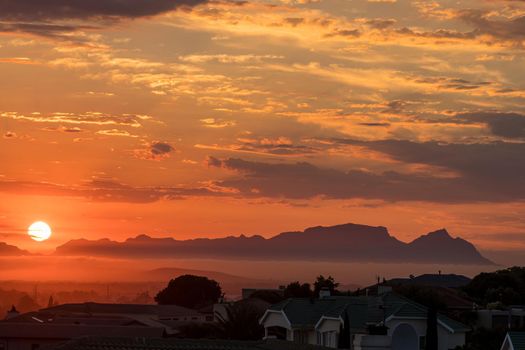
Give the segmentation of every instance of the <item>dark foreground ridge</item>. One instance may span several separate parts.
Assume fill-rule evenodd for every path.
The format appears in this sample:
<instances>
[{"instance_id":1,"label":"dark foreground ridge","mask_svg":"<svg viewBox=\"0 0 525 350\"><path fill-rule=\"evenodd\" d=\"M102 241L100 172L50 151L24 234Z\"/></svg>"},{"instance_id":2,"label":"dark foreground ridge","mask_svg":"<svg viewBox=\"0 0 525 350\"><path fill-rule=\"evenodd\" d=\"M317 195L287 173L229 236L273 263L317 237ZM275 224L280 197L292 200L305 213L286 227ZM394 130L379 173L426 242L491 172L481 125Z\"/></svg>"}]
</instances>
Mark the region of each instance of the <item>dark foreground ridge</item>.
<instances>
[{"instance_id":1,"label":"dark foreground ridge","mask_svg":"<svg viewBox=\"0 0 525 350\"><path fill-rule=\"evenodd\" d=\"M105 239L93 241L83 239L70 241L56 249L55 255L72 256L97 256L179 258L199 258L244 259L254 260L267 259L288 261L290 260L368 262L407 262L476 265L493 265L494 263L481 255L473 244L460 238L452 238L447 231L443 229L423 235L410 243L405 243L390 235L385 227L376 227L354 224L345 224L329 227L313 227L301 232L285 232L268 239L258 236L245 236L208 239L177 240L172 238L154 238L144 235L118 242Z\"/></svg>"}]
</instances>

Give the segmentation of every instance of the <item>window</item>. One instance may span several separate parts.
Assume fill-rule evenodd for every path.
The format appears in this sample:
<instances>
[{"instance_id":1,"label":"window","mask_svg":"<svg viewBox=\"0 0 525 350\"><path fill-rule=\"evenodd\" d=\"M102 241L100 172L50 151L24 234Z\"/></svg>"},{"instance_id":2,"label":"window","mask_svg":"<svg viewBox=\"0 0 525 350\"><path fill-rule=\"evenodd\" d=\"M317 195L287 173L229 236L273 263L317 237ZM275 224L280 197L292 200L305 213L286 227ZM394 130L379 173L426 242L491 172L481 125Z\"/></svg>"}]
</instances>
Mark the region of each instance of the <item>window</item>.
<instances>
[{"instance_id":1,"label":"window","mask_svg":"<svg viewBox=\"0 0 525 350\"><path fill-rule=\"evenodd\" d=\"M308 333L307 331L299 330L295 330L294 333L294 342L301 344L308 344Z\"/></svg>"},{"instance_id":2,"label":"window","mask_svg":"<svg viewBox=\"0 0 525 350\"><path fill-rule=\"evenodd\" d=\"M420 336L419 339L419 349L421 350L425 350L426 346L426 336Z\"/></svg>"},{"instance_id":3,"label":"window","mask_svg":"<svg viewBox=\"0 0 525 350\"><path fill-rule=\"evenodd\" d=\"M40 344L32 344L31 347L32 350L38 350L40 346Z\"/></svg>"}]
</instances>

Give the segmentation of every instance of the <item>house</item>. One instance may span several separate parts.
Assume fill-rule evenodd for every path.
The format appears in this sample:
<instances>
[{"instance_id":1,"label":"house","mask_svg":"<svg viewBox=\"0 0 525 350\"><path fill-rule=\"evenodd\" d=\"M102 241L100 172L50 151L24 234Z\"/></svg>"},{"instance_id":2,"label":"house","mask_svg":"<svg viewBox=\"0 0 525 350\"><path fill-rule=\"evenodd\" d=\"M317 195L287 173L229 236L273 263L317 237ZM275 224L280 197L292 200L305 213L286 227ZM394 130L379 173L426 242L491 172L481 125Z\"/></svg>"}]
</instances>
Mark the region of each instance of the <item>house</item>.
<instances>
[{"instance_id":1,"label":"house","mask_svg":"<svg viewBox=\"0 0 525 350\"><path fill-rule=\"evenodd\" d=\"M0 350L34 350L42 346L87 336L109 336L132 337L166 337L176 335L180 326L190 323L196 323L209 322L205 315L194 310L174 305L101 304L88 302L79 304L66 304L18 315L0 322Z\"/></svg>"},{"instance_id":2,"label":"house","mask_svg":"<svg viewBox=\"0 0 525 350\"><path fill-rule=\"evenodd\" d=\"M380 295L372 296L329 296L317 299L299 298L288 299L272 306L266 311L260 320L265 329L265 339L274 338L304 344L315 344L335 348L344 343L346 347L356 350L369 349L416 350L424 348L427 322L427 308L408 299L388 291ZM470 329L464 325L443 315L437 315L439 350L448 350L465 344L465 335Z\"/></svg>"},{"instance_id":3,"label":"house","mask_svg":"<svg viewBox=\"0 0 525 350\"><path fill-rule=\"evenodd\" d=\"M477 327L489 329L502 329L506 330L511 329L520 329L525 327L525 306L521 305L522 306L511 306L507 308L499 309L482 309L477 311L478 316L477 319Z\"/></svg>"},{"instance_id":4,"label":"house","mask_svg":"<svg viewBox=\"0 0 525 350\"><path fill-rule=\"evenodd\" d=\"M505 338L501 348L500 350L525 350L525 332L508 332Z\"/></svg>"}]
</instances>

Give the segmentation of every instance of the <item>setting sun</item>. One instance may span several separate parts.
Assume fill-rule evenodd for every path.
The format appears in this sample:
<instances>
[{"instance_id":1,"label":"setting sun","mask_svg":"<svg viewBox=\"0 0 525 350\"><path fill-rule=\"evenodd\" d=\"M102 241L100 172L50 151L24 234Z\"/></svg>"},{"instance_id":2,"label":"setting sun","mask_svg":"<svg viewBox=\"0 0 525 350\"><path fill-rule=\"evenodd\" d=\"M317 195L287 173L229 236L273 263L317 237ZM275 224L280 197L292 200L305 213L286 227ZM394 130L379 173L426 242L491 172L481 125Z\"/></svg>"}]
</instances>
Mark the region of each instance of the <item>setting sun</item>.
<instances>
[{"instance_id":1,"label":"setting sun","mask_svg":"<svg viewBox=\"0 0 525 350\"><path fill-rule=\"evenodd\" d=\"M52 233L50 226L46 223L41 221L40 221L33 223L28 229L28 235L34 240L40 242L44 241L50 238L50 237Z\"/></svg>"}]
</instances>

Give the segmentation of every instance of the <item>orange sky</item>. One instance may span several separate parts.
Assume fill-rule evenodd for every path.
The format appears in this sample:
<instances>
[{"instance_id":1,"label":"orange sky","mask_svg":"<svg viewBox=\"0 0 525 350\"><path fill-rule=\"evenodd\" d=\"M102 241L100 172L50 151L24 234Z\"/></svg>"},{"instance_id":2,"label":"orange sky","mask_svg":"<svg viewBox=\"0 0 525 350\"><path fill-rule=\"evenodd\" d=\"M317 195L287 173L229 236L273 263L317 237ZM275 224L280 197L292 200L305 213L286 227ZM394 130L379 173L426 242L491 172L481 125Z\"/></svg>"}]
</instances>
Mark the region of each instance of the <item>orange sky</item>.
<instances>
[{"instance_id":1,"label":"orange sky","mask_svg":"<svg viewBox=\"0 0 525 350\"><path fill-rule=\"evenodd\" d=\"M56 0L44 6L41 0L19 0L0 9L0 240L32 251L50 251L57 245L76 238L121 240L139 234L184 238L246 234L274 235L282 231L349 222L387 226L399 239L407 241L442 226L487 250L525 249L525 69L525 1L492 0L428 1L404 0L257 0L244 2L193 0L128 0L133 6L110 0L102 7L75 1ZM53 227L54 236L41 245L30 240L25 229L35 220L44 220Z\"/></svg>"}]
</instances>

